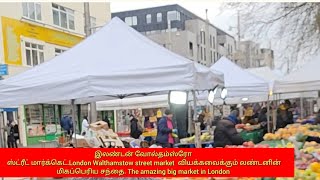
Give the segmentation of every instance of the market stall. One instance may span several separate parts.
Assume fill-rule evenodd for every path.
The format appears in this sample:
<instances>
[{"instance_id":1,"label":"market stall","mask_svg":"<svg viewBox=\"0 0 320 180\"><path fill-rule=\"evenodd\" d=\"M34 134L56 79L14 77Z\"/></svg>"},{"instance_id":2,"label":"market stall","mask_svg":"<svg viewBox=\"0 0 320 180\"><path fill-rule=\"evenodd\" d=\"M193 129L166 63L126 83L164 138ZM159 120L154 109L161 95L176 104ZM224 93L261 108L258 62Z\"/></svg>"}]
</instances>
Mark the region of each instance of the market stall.
<instances>
[{"instance_id":1,"label":"market stall","mask_svg":"<svg viewBox=\"0 0 320 180\"><path fill-rule=\"evenodd\" d=\"M18 105L45 103L60 104L67 104L71 105L73 121L76 119L76 104L85 104L91 102L109 99L123 99L127 97L132 97L154 95L167 94L171 91L185 91L208 90L224 85L223 78L223 74L211 71L207 68L181 56L173 53L165 48L155 43L130 27L118 18L113 18L107 25L71 49L47 62L41 64L29 70L15 76L1 81L0 98L0 107L8 107ZM107 72L105 67L108 67Z\"/></svg>"}]
</instances>

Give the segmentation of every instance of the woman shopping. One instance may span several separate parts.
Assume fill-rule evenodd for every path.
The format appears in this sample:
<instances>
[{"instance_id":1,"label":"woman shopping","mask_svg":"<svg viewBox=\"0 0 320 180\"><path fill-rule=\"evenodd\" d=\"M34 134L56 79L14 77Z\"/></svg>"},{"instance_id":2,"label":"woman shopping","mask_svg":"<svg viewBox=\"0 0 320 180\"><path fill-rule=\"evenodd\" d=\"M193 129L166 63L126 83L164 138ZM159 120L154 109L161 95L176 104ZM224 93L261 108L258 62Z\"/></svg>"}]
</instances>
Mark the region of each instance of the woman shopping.
<instances>
[{"instance_id":1,"label":"woman shopping","mask_svg":"<svg viewBox=\"0 0 320 180\"><path fill-rule=\"evenodd\" d=\"M176 134L177 132L177 130L173 128L173 124L172 119L173 115L171 111L172 110L166 109L165 111L165 115L159 120L157 128L157 132L156 143L165 148L172 148L174 144L174 138L172 134L172 133Z\"/></svg>"}]
</instances>

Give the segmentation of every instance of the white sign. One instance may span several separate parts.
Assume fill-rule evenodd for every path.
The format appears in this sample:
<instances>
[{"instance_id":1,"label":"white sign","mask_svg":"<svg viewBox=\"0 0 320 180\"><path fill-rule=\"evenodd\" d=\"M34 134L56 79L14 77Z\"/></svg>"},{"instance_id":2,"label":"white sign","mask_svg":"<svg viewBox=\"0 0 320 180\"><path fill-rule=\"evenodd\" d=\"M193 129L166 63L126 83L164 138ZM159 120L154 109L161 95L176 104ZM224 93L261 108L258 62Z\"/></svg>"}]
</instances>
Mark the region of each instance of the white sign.
<instances>
[{"instance_id":1,"label":"white sign","mask_svg":"<svg viewBox=\"0 0 320 180\"><path fill-rule=\"evenodd\" d=\"M230 106L224 105L223 106L223 116L225 116L225 117L230 115L231 111Z\"/></svg>"}]
</instances>

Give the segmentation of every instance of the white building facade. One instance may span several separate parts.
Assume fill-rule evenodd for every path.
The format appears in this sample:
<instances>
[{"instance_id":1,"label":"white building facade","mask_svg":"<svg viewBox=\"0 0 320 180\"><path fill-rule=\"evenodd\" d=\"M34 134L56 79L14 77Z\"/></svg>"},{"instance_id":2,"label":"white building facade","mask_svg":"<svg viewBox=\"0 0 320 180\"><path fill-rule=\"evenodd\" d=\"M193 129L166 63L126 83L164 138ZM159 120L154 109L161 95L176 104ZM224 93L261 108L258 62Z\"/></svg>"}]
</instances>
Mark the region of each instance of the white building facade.
<instances>
[{"instance_id":1,"label":"white building facade","mask_svg":"<svg viewBox=\"0 0 320 180\"><path fill-rule=\"evenodd\" d=\"M0 64L5 64L9 73L1 78L8 78L31 68L51 59L67 50L81 41L85 37L84 26L84 3L78 2L71 3L63 2L57 2L53 3L47 2L14 2L10 3L0 3L0 42L2 42L2 46L0 46ZM21 138L21 143L25 146L29 144L34 144L41 139L50 139L47 134L57 133L58 121L63 113L63 107L52 105L29 105L19 107L18 112L2 112L5 122L12 120L18 121ZM91 29L93 33L98 27L107 23L111 18L110 7L110 3L90 2Z\"/></svg>"}]
</instances>

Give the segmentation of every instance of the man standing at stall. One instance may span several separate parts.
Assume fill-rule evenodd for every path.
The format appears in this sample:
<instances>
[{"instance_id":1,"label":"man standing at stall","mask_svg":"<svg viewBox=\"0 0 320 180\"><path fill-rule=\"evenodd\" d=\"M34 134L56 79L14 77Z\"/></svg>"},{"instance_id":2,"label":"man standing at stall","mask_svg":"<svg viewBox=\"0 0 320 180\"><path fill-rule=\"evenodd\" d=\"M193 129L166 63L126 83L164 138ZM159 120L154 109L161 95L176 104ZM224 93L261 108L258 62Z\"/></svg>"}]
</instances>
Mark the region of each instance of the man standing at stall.
<instances>
[{"instance_id":1,"label":"man standing at stall","mask_svg":"<svg viewBox=\"0 0 320 180\"><path fill-rule=\"evenodd\" d=\"M237 133L237 128L239 128L243 127L243 124L239 124L239 120L238 119L239 113L237 110L233 110L230 114L227 119L223 119L219 121L218 122L215 129L214 134L214 143L215 147L224 147L228 145L241 145L245 142L238 132Z\"/></svg>"}]
</instances>

